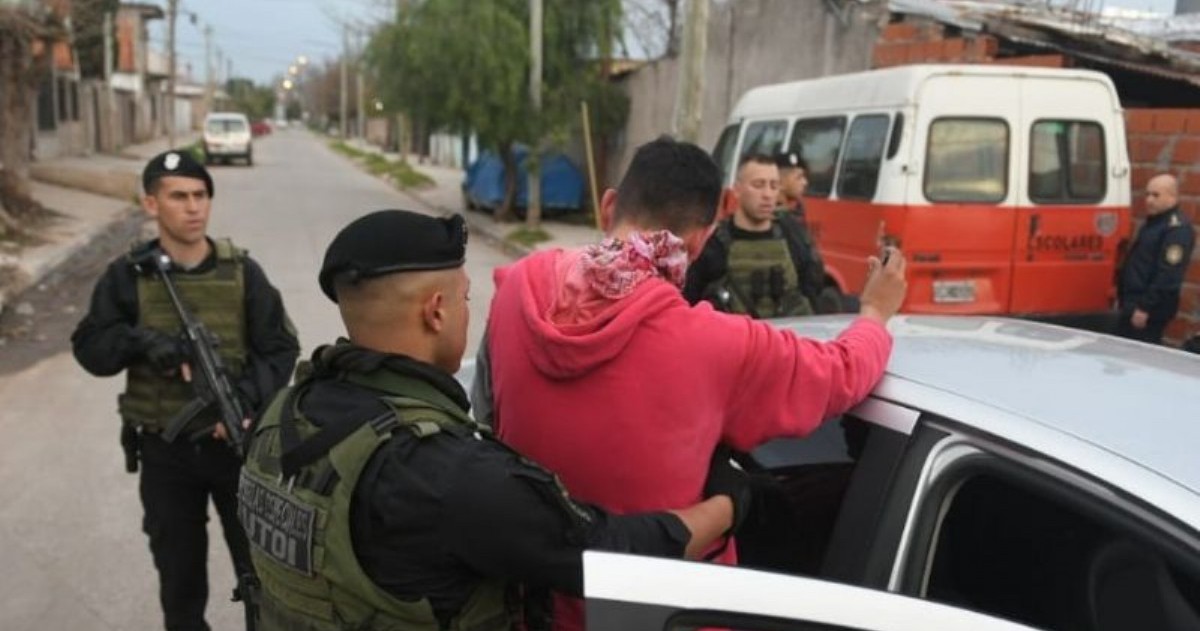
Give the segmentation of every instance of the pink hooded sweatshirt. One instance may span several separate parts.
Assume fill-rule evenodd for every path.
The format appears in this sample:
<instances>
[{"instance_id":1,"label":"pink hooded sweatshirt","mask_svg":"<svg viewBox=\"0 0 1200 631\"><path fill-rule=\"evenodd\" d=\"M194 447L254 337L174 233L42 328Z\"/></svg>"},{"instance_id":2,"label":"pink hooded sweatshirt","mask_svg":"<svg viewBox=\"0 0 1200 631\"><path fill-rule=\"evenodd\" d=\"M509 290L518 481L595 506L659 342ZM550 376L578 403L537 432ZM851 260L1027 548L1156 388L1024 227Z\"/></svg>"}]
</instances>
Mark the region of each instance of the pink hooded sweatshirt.
<instances>
[{"instance_id":1,"label":"pink hooded sweatshirt","mask_svg":"<svg viewBox=\"0 0 1200 631\"><path fill-rule=\"evenodd\" d=\"M642 281L625 298L609 299L591 288L578 271L581 250L550 250L536 253L495 272L497 288L489 317L488 338L495 417L499 438L560 476L572 496L620 514L683 508L700 501L711 455L719 442L745 452L775 437L808 435L822 422L860 403L881 378L893 345L887 330L875 321L860 317L832 343L809 340L748 317L717 312L706 302L690 307L677 287L659 277ZM577 600L560 599L555 610L557 629L582 629L582 610ZM732 546L718 559L735 563Z\"/></svg>"}]
</instances>

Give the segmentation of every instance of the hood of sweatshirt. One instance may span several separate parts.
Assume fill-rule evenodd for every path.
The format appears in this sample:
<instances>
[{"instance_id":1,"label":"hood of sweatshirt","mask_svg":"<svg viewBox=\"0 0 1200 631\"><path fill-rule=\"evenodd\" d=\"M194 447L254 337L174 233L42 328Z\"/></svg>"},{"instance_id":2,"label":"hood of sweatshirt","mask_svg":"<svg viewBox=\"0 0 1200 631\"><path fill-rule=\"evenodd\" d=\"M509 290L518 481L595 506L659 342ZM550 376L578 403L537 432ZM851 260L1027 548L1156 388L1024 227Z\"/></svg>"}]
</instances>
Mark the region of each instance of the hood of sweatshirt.
<instances>
[{"instance_id":1,"label":"hood of sweatshirt","mask_svg":"<svg viewBox=\"0 0 1200 631\"><path fill-rule=\"evenodd\" d=\"M551 379L564 380L578 377L605 364L623 351L645 321L670 308L686 308L687 304L678 287L658 276L639 280L628 294L617 298L606 295L586 275L583 264L583 250L548 250L531 255L516 264L496 270L495 277L498 290L519 292L521 319L533 342L526 347L537 370Z\"/></svg>"}]
</instances>

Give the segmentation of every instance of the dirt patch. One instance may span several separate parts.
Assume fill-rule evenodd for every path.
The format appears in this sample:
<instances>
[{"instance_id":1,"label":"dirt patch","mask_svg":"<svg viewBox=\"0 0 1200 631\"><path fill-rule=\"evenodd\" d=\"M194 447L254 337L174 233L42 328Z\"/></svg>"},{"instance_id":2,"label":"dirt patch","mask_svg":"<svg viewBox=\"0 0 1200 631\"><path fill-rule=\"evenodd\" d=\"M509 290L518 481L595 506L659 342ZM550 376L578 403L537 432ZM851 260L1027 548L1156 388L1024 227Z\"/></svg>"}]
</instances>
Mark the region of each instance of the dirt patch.
<instances>
[{"instance_id":1,"label":"dirt patch","mask_svg":"<svg viewBox=\"0 0 1200 631\"><path fill-rule=\"evenodd\" d=\"M95 281L113 259L127 251L132 241L140 234L144 219L139 216L133 216L120 222L73 256L41 282L21 294L9 297L0 316L0 375L16 373L47 357L70 349L70 335L87 310ZM5 269L0 267L0 287L5 284Z\"/></svg>"}]
</instances>

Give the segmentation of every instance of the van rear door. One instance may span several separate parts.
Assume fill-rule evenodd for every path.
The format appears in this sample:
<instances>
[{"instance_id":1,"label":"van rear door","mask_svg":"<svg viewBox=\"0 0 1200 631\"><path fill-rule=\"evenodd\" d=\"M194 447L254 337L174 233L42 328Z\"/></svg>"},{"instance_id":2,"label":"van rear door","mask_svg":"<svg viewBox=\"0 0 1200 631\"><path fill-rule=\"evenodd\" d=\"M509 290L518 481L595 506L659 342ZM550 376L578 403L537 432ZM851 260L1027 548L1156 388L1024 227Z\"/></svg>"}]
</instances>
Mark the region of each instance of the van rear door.
<instances>
[{"instance_id":1,"label":"van rear door","mask_svg":"<svg viewBox=\"0 0 1200 631\"><path fill-rule=\"evenodd\" d=\"M914 155L921 157L914 170L922 185L908 188L908 205L900 243L910 256L910 291L903 309L915 313L1006 313L1011 291L1011 253L1015 224L1014 156L1021 146L1014 126L1018 118L1019 96L1008 77L949 73L930 76L920 87L917 98Z\"/></svg>"},{"instance_id":2,"label":"van rear door","mask_svg":"<svg viewBox=\"0 0 1200 631\"><path fill-rule=\"evenodd\" d=\"M1128 234L1129 185L1124 168L1126 160L1119 109L1111 87L1095 79L1027 76L1020 79L1021 132L1027 150L1019 155L1017 224L1013 246L1013 284L1010 311L1015 314L1077 314L1105 312L1112 301L1115 262L1119 240Z\"/></svg>"}]
</instances>

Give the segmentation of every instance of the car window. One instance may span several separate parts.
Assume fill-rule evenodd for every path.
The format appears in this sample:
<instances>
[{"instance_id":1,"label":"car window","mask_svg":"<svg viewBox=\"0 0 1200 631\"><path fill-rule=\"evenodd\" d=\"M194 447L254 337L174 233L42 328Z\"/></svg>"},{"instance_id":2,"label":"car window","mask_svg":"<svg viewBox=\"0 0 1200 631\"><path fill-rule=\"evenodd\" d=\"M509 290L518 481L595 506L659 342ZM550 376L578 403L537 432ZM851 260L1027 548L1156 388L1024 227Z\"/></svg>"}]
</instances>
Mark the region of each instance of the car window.
<instances>
[{"instance_id":1,"label":"car window","mask_svg":"<svg viewBox=\"0 0 1200 631\"><path fill-rule=\"evenodd\" d=\"M206 126L206 130L211 133L219 133L242 132L246 131L247 127L244 121L237 119L215 119L207 122Z\"/></svg>"},{"instance_id":2,"label":"car window","mask_svg":"<svg viewBox=\"0 0 1200 631\"><path fill-rule=\"evenodd\" d=\"M933 202L981 203L995 203L1003 201L1007 197L1009 141L1008 125L1003 119L972 118L943 118L934 121L929 128L924 187L926 199Z\"/></svg>"},{"instance_id":3,"label":"car window","mask_svg":"<svg viewBox=\"0 0 1200 631\"><path fill-rule=\"evenodd\" d=\"M716 146L713 151L714 160L718 165L722 173L723 178L727 178L734 168L734 153L738 136L740 129L740 124L728 125L721 135Z\"/></svg>"},{"instance_id":4,"label":"car window","mask_svg":"<svg viewBox=\"0 0 1200 631\"><path fill-rule=\"evenodd\" d=\"M752 452L744 462L746 469L753 472L756 518L748 521L738 533L738 565L797 575L822 576L827 554L837 534L835 529L853 478L862 476L866 463L877 465L890 459L898 460L907 436L848 415L826 422L805 439L778 439L767 443ZM887 465L879 469L882 479L872 479L870 485L885 486L891 470ZM866 450L869 439L874 448L871 452Z\"/></svg>"},{"instance_id":5,"label":"car window","mask_svg":"<svg viewBox=\"0 0 1200 631\"><path fill-rule=\"evenodd\" d=\"M782 120L759 121L748 124L739 155L739 160L747 155L758 154L769 156L773 156L781 151L786 136L787 122Z\"/></svg>"},{"instance_id":6,"label":"car window","mask_svg":"<svg viewBox=\"0 0 1200 631\"><path fill-rule=\"evenodd\" d=\"M1092 203L1102 200L1106 190L1105 147L1102 126L1093 122L1053 120L1042 120L1034 123L1031 129L1030 154L1029 195L1031 200L1043 204L1068 203Z\"/></svg>"},{"instance_id":7,"label":"car window","mask_svg":"<svg viewBox=\"0 0 1200 631\"><path fill-rule=\"evenodd\" d=\"M846 124L846 117L830 117L825 118L798 120L794 126L789 144L789 150L798 152L807 164L809 184L805 196L827 197L833 189L833 184Z\"/></svg>"},{"instance_id":8,"label":"car window","mask_svg":"<svg viewBox=\"0 0 1200 631\"><path fill-rule=\"evenodd\" d=\"M872 200L876 191L884 148L887 141L890 121L888 115L867 115L856 117L851 125L843 151L841 171L837 185L838 197Z\"/></svg>"},{"instance_id":9,"label":"car window","mask_svg":"<svg viewBox=\"0 0 1200 631\"><path fill-rule=\"evenodd\" d=\"M1079 494L1028 472L1018 472L1014 467L978 468L961 476L942 500L922 509L922 513L940 515L922 580L924 597L1053 631L1123 628L1169 629L1200 628L1200 575L1177 562L1178 557L1161 547L1163 538L1147 537L1144 530L1133 530L1114 507L1093 506ZM1130 623L1106 627L1120 619Z\"/></svg>"}]
</instances>

